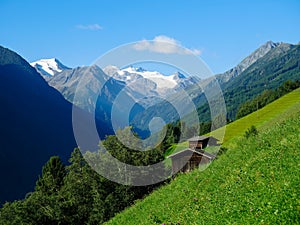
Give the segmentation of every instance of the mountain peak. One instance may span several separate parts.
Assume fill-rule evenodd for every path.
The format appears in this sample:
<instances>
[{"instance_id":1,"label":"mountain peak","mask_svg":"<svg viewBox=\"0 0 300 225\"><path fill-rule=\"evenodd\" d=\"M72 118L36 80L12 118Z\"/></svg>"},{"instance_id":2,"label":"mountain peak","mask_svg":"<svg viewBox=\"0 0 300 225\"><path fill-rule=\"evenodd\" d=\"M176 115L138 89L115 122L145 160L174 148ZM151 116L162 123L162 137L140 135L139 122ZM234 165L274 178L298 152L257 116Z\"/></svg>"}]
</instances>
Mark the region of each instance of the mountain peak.
<instances>
[{"instance_id":1,"label":"mountain peak","mask_svg":"<svg viewBox=\"0 0 300 225\"><path fill-rule=\"evenodd\" d=\"M240 75L240 74L254 63L259 59L266 55L270 50L278 47L282 43L275 43L272 41L268 41L262 45L248 56L241 61L237 66L222 74L217 75L219 82L223 83L227 82L231 79L235 77Z\"/></svg>"},{"instance_id":2,"label":"mountain peak","mask_svg":"<svg viewBox=\"0 0 300 225\"><path fill-rule=\"evenodd\" d=\"M185 79L186 78L185 75L184 75L178 71L177 72L172 75L174 75L174 79Z\"/></svg>"},{"instance_id":3,"label":"mountain peak","mask_svg":"<svg viewBox=\"0 0 300 225\"><path fill-rule=\"evenodd\" d=\"M134 69L138 72L145 72L147 70L143 69L145 68L139 67Z\"/></svg>"},{"instance_id":4,"label":"mountain peak","mask_svg":"<svg viewBox=\"0 0 300 225\"><path fill-rule=\"evenodd\" d=\"M21 56L9 49L2 46L0 46L0 65L12 64L16 64L24 66L27 66L28 64Z\"/></svg>"},{"instance_id":5,"label":"mountain peak","mask_svg":"<svg viewBox=\"0 0 300 225\"><path fill-rule=\"evenodd\" d=\"M61 63L57 58L50 58L48 59L41 59L37 61L30 63L30 65L36 69L43 77L50 77L58 73L64 71L62 70L70 69L70 68Z\"/></svg>"},{"instance_id":6,"label":"mountain peak","mask_svg":"<svg viewBox=\"0 0 300 225\"><path fill-rule=\"evenodd\" d=\"M151 94L155 93L158 95L165 95L174 92L178 88L186 87L187 85L192 84L191 80L186 78L182 73L178 72L171 75L166 75L160 72L156 71L150 71L141 67L135 67L131 65L125 68L121 69L115 66L109 65L102 70L108 75L112 77L117 80L125 82L126 84L130 84L130 88L137 89L142 92L148 89Z\"/></svg>"},{"instance_id":7,"label":"mountain peak","mask_svg":"<svg viewBox=\"0 0 300 225\"><path fill-rule=\"evenodd\" d=\"M276 46L277 43L274 42L270 40L268 41L264 44L261 46Z\"/></svg>"},{"instance_id":8,"label":"mountain peak","mask_svg":"<svg viewBox=\"0 0 300 225\"><path fill-rule=\"evenodd\" d=\"M147 71L140 67L135 67L131 65L131 66L128 67L121 70L124 71L131 73L137 73Z\"/></svg>"},{"instance_id":9,"label":"mountain peak","mask_svg":"<svg viewBox=\"0 0 300 225\"><path fill-rule=\"evenodd\" d=\"M103 69L103 70L107 75L112 76L119 71L119 68L117 66L111 65L109 65L104 68Z\"/></svg>"},{"instance_id":10,"label":"mountain peak","mask_svg":"<svg viewBox=\"0 0 300 225\"><path fill-rule=\"evenodd\" d=\"M266 51L264 50L269 51L271 49L276 47L280 45L281 44L283 43L281 42L274 42L270 40L268 41L262 45L255 51L253 53L257 52L258 51Z\"/></svg>"}]
</instances>

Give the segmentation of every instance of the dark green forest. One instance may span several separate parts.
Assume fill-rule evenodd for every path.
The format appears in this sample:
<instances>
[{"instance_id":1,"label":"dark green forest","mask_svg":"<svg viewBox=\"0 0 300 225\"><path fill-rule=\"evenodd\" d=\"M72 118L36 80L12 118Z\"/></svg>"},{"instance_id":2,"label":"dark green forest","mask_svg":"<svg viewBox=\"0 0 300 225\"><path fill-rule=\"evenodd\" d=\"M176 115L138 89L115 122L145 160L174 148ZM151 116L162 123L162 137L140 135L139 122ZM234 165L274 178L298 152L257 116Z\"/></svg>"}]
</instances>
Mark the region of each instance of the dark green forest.
<instances>
[{"instance_id":1,"label":"dark green forest","mask_svg":"<svg viewBox=\"0 0 300 225\"><path fill-rule=\"evenodd\" d=\"M65 165L58 156L52 156L47 163L43 166L41 175L36 182L35 190L27 194L24 199L5 203L0 210L0 224L100 224L112 218L116 213L133 204L135 200L140 199L152 192L156 188L170 181L169 179L161 183L145 186L132 186L129 184L135 180L129 181L128 185L122 185L109 180L100 175L96 172L99 167L104 166L103 161L99 164L99 158L104 159L108 153L119 160L128 164L139 166L146 166L163 161L166 150L174 143L178 143L182 134L184 139L197 134L196 128L190 128L177 122L165 125L166 135L162 142L154 149L145 149L151 151L141 151L133 150L121 143L116 135L109 135L102 143L107 150L107 153L100 147L98 152L86 152L83 156L79 148L75 148L69 160L69 164ZM127 137L132 127L128 127L123 130L117 131L118 135L122 135L123 140L133 141ZM110 167L110 173L114 173L118 171L117 165L104 165ZM210 122L203 126L205 130L210 128ZM184 132L180 132L182 125ZM138 141L133 145L140 145ZM105 160L104 163L112 163ZM94 164L92 169L90 164ZM163 172L166 168L161 168Z\"/></svg>"},{"instance_id":2,"label":"dark green forest","mask_svg":"<svg viewBox=\"0 0 300 225\"><path fill-rule=\"evenodd\" d=\"M106 221L120 211L134 203L135 199L141 199L163 183L145 186L134 186L117 184L101 176L92 169L86 161L78 148L75 148L72 154L68 165L64 165L58 156L51 157L47 163L43 166L42 173L36 183L35 189L32 193L28 193L24 200L18 200L11 203L5 203L0 211L0 224L85 224L100 224ZM109 149L111 154L123 161L135 165L148 165L163 160L163 153L159 147L151 151L142 152L138 151L134 153L119 142L116 136L109 136L103 143ZM90 160L99 154L89 152L86 159Z\"/></svg>"}]
</instances>

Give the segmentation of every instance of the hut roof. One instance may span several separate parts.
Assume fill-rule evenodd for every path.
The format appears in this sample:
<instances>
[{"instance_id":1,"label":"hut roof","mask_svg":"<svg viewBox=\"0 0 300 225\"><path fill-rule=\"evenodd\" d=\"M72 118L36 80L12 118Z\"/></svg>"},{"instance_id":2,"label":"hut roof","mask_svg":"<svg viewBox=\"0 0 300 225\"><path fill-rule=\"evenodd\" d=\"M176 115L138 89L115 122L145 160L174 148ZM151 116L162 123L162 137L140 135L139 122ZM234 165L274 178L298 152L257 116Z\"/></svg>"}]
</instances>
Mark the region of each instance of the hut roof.
<instances>
[{"instance_id":1,"label":"hut roof","mask_svg":"<svg viewBox=\"0 0 300 225\"><path fill-rule=\"evenodd\" d=\"M182 150L178 152L174 153L167 157L168 158L172 158L176 156L185 155L193 155L191 154L195 153L199 155L203 156L210 159L214 159L215 157L216 156L212 154L204 151L191 149L192 148L189 148Z\"/></svg>"},{"instance_id":2,"label":"hut roof","mask_svg":"<svg viewBox=\"0 0 300 225\"><path fill-rule=\"evenodd\" d=\"M212 136L196 136L194 137L193 137L187 140L190 141L202 141L208 139L214 139L218 141L220 141Z\"/></svg>"}]
</instances>

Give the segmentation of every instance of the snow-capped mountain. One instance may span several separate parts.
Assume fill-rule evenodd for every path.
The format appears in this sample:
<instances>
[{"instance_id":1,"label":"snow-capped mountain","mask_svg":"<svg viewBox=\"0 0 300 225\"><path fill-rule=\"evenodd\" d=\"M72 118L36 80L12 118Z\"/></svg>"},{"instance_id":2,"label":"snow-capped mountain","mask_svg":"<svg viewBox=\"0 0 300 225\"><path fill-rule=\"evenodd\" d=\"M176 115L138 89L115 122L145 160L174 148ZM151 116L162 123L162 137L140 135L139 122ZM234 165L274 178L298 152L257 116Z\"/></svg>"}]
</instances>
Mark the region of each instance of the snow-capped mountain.
<instances>
[{"instance_id":1,"label":"snow-capped mountain","mask_svg":"<svg viewBox=\"0 0 300 225\"><path fill-rule=\"evenodd\" d=\"M30 65L36 69L44 78L48 78L58 73L64 71L62 70L71 69L61 63L58 59L54 58L49 58L51 59L43 59L30 63Z\"/></svg>"},{"instance_id":2,"label":"snow-capped mountain","mask_svg":"<svg viewBox=\"0 0 300 225\"><path fill-rule=\"evenodd\" d=\"M148 71L140 67L139 68L129 67L124 69L120 69L115 66L108 66L104 68L104 72L115 79L125 82L132 89L139 89L146 94L148 92L158 96L162 95L163 96L171 94L179 88L183 88L193 83L191 79L187 78L182 74L178 72L174 74L168 76L156 71Z\"/></svg>"},{"instance_id":3,"label":"snow-capped mountain","mask_svg":"<svg viewBox=\"0 0 300 225\"><path fill-rule=\"evenodd\" d=\"M134 105L130 117L132 118L145 109L162 101L178 91L185 88L190 84L194 83L190 77L187 78L182 74L178 72L168 76L156 71L150 71L140 68L129 67L124 69L120 69L114 66L108 66L103 70L96 65L81 67L70 69L62 64L56 59L49 59L45 60L40 60L31 64L45 79L49 85L60 91L67 100L79 107L90 112L97 112L97 116L106 121L110 121L111 117L112 107L113 105L118 115L118 126L123 127L127 124L121 119L126 113L128 106ZM80 80L81 89L76 89ZM74 99L75 93L77 93L78 98ZM95 103L94 99L97 99Z\"/></svg>"}]
</instances>

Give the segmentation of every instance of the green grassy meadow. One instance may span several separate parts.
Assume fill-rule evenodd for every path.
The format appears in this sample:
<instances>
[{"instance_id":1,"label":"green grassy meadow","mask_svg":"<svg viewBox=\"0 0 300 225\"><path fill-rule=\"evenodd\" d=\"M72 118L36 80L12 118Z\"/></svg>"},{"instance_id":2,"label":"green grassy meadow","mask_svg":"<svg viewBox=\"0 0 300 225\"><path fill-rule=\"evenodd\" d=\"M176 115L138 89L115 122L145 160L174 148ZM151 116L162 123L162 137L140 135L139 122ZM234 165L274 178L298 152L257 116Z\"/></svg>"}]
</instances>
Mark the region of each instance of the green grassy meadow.
<instances>
[{"instance_id":1,"label":"green grassy meadow","mask_svg":"<svg viewBox=\"0 0 300 225\"><path fill-rule=\"evenodd\" d=\"M228 125L226 131L224 142L228 146L228 151L212 162L206 170L195 170L189 173L177 175L171 183L155 191L143 200L137 200L133 206L118 214L106 224L195 224L199 225L204 224L300 224L300 112L300 90L298 89L272 103L264 108ZM243 135L245 130L252 125L258 126L259 135L246 139Z\"/></svg>"},{"instance_id":2,"label":"green grassy meadow","mask_svg":"<svg viewBox=\"0 0 300 225\"><path fill-rule=\"evenodd\" d=\"M286 118L290 117L299 112L300 112L300 88L299 88L269 104L255 112L248 115L231 123L226 126L225 135L222 142L222 145L227 147L234 143L231 140L244 134L247 129L252 125L256 126L261 132L274 124L278 123ZM211 133L206 135L211 135L217 138L222 139L222 130L216 130ZM173 144L166 152L165 155L167 156L173 153L177 146L177 144ZM183 149L188 147L188 142L183 142L178 144L177 152Z\"/></svg>"},{"instance_id":3,"label":"green grassy meadow","mask_svg":"<svg viewBox=\"0 0 300 225\"><path fill-rule=\"evenodd\" d=\"M243 135L246 130L253 125L257 127L261 131L262 131L268 128L272 125L278 123L286 118L290 117L296 113L300 112L300 89L297 89L262 108L257 111L231 123L226 126L226 132L223 141L223 145L228 145L233 138ZM218 130L211 132L211 135L218 137Z\"/></svg>"}]
</instances>

